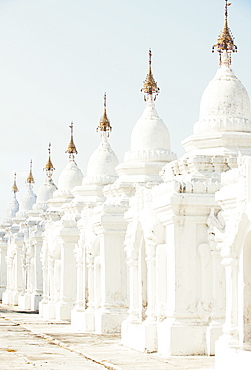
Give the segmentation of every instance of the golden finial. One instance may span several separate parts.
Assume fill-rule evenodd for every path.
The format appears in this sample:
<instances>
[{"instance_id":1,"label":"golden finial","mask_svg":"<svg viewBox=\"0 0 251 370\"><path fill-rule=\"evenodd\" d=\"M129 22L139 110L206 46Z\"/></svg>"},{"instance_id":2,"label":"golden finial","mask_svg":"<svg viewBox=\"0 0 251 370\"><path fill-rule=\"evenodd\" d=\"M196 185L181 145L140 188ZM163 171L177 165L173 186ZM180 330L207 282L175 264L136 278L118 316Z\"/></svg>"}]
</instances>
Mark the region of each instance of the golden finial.
<instances>
[{"instance_id":1,"label":"golden finial","mask_svg":"<svg viewBox=\"0 0 251 370\"><path fill-rule=\"evenodd\" d=\"M26 183L31 184L35 182L33 177L32 170L32 159L30 162L30 172L28 177L27 178Z\"/></svg>"},{"instance_id":2,"label":"golden finial","mask_svg":"<svg viewBox=\"0 0 251 370\"><path fill-rule=\"evenodd\" d=\"M232 4L225 0L225 17L223 30L221 32L218 38L217 42L212 48L212 52L214 52L216 48L219 54L220 64L221 66L222 62L222 54L225 50L226 51L228 58L228 63L230 66L231 62L231 53L233 52L237 52L237 47L234 43L234 38L229 27L228 26L228 7Z\"/></svg>"},{"instance_id":3,"label":"golden finial","mask_svg":"<svg viewBox=\"0 0 251 370\"><path fill-rule=\"evenodd\" d=\"M155 94L154 100L155 100L157 95L159 94L160 90L157 85L157 82L155 82L152 72L151 63L152 63L151 59L152 57L152 53L150 48L149 51L149 66L148 73L146 79L143 83L143 87L141 90L142 93L143 91L146 95L150 95ZM144 98L146 101L146 96Z\"/></svg>"},{"instance_id":4,"label":"golden finial","mask_svg":"<svg viewBox=\"0 0 251 370\"><path fill-rule=\"evenodd\" d=\"M54 165L52 164L50 154L51 156L51 143L49 143L49 145L48 149L49 155L48 160L45 166L44 171L45 169L48 174L49 172L51 176L52 174L52 172L56 169L52 166Z\"/></svg>"},{"instance_id":5,"label":"golden finial","mask_svg":"<svg viewBox=\"0 0 251 370\"><path fill-rule=\"evenodd\" d=\"M69 126L71 130L71 139L69 145L68 144L68 148L65 152L70 154L70 158L74 159L74 154L77 154L78 153L76 149L76 147L73 140L73 123L72 121L70 126Z\"/></svg>"},{"instance_id":6,"label":"golden finial","mask_svg":"<svg viewBox=\"0 0 251 370\"><path fill-rule=\"evenodd\" d=\"M104 111L99 123L99 125L96 130L97 132L100 131L102 135L106 136L104 137L109 137L109 134L112 130L112 126L111 128L110 122L107 116L106 107L106 93L104 93Z\"/></svg>"},{"instance_id":7,"label":"golden finial","mask_svg":"<svg viewBox=\"0 0 251 370\"><path fill-rule=\"evenodd\" d=\"M16 173L14 173L14 183L12 189L13 192L16 193L19 191L19 190L16 183Z\"/></svg>"}]
</instances>

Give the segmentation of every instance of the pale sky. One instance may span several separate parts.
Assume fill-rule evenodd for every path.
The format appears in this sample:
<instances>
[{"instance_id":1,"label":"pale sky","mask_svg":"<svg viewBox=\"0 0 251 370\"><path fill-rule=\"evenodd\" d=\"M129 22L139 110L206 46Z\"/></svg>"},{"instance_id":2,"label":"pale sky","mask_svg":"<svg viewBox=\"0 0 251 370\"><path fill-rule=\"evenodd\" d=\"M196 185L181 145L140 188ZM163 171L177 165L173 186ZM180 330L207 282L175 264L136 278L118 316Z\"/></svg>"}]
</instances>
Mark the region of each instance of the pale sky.
<instances>
[{"instance_id":1,"label":"pale sky","mask_svg":"<svg viewBox=\"0 0 251 370\"><path fill-rule=\"evenodd\" d=\"M223 26L225 0L153 0L11 0L0 0L0 132L1 136L0 197L1 206L0 217L4 217L12 195L13 173L17 171L18 201L25 193L25 180L29 172L29 161L33 159L34 189L35 193L45 177L43 169L48 157L48 142L52 143L52 161L56 170L53 177L55 182L68 161L66 151L70 137L69 124L74 121L75 143L79 153L75 160L85 176L89 157L99 144L100 138L96 131L103 109L103 93L107 92L107 112L113 128L110 144L122 163L125 150L129 150L131 130L144 110L144 101L140 91L148 66L148 48L152 49L153 74L161 90L156 102L157 111L169 129L172 148L180 157L184 152L180 142L192 133L193 125L198 120L200 99L204 89L218 68L218 55L210 52ZM251 0L233 0L229 12L229 24L239 51L233 55L232 69L251 95Z\"/></svg>"}]
</instances>

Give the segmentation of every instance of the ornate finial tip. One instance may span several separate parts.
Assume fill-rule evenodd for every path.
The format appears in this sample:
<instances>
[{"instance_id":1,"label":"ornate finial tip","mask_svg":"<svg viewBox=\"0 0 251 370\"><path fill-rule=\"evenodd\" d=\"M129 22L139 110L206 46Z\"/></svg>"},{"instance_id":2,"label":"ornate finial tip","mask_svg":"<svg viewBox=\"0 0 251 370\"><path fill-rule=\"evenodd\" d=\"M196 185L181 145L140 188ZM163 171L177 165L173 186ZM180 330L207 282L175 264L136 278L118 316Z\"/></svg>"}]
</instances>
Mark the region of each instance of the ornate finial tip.
<instances>
[{"instance_id":1,"label":"ornate finial tip","mask_svg":"<svg viewBox=\"0 0 251 370\"><path fill-rule=\"evenodd\" d=\"M26 183L30 184L35 183L34 178L32 172L32 159L30 162L30 171L26 181Z\"/></svg>"},{"instance_id":2,"label":"ornate finial tip","mask_svg":"<svg viewBox=\"0 0 251 370\"><path fill-rule=\"evenodd\" d=\"M223 30L221 32L218 38L217 42L212 48L212 53L216 50L219 54L220 66L222 63L222 58L221 56L223 52L227 52L227 64L230 65L231 63L231 56L232 52L237 52L237 47L234 43L234 38L229 27L228 26L228 7L232 4L227 2L227 0L225 0L226 4L225 5L225 18Z\"/></svg>"},{"instance_id":3,"label":"ornate finial tip","mask_svg":"<svg viewBox=\"0 0 251 370\"><path fill-rule=\"evenodd\" d=\"M152 72L151 65L151 61L152 53L150 48L149 51L149 70L146 78L144 82L143 83L143 87L140 92L144 92L147 96L155 94L154 100L155 100L157 95L159 94L160 90L157 85L157 83L154 79Z\"/></svg>"},{"instance_id":4,"label":"ornate finial tip","mask_svg":"<svg viewBox=\"0 0 251 370\"><path fill-rule=\"evenodd\" d=\"M73 139L73 122L71 122L70 126L69 126L71 130L71 137L70 142L66 151L66 153L69 153L71 157L72 155L73 157L73 155L78 153L75 145Z\"/></svg>"},{"instance_id":5,"label":"ornate finial tip","mask_svg":"<svg viewBox=\"0 0 251 370\"><path fill-rule=\"evenodd\" d=\"M12 187L12 191L15 193L19 191L19 190L16 183L16 171L14 174L14 182Z\"/></svg>"},{"instance_id":6,"label":"ornate finial tip","mask_svg":"<svg viewBox=\"0 0 251 370\"><path fill-rule=\"evenodd\" d=\"M112 130L112 126L111 128L110 122L107 116L106 107L107 100L106 95L106 93L104 93L104 111L99 123L99 125L96 129L97 132L100 131L102 135L102 136L109 137L109 134Z\"/></svg>"},{"instance_id":7,"label":"ornate finial tip","mask_svg":"<svg viewBox=\"0 0 251 370\"><path fill-rule=\"evenodd\" d=\"M49 143L48 151L49 153L49 157L47 162L44 168L44 171L45 169L48 173L52 174L52 172L56 169L53 166L50 156L51 152L51 143Z\"/></svg>"},{"instance_id":8,"label":"ornate finial tip","mask_svg":"<svg viewBox=\"0 0 251 370\"><path fill-rule=\"evenodd\" d=\"M104 94L104 109L106 109L106 91Z\"/></svg>"}]
</instances>

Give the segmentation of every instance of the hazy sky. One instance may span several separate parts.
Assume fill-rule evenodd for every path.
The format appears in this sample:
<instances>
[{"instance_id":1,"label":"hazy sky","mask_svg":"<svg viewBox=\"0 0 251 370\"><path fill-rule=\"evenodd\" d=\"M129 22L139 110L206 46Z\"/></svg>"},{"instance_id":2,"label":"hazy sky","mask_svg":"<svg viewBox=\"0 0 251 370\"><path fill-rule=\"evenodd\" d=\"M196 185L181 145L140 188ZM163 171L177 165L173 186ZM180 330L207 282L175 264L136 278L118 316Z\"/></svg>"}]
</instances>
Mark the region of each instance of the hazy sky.
<instances>
[{"instance_id":1,"label":"hazy sky","mask_svg":"<svg viewBox=\"0 0 251 370\"><path fill-rule=\"evenodd\" d=\"M110 142L120 161L123 161L124 152L130 149L130 135L134 125L143 112L144 102L140 90L148 69L148 49L152 48L153 72L161 91L156 102L157 111L168 127L173 151L181 156L184 152L180 142L192 133L193 125L198 118L201 95L208 82L212 79L218 67L218 56L210 52L223 25L225 0L179 0L37 0L0 0L0 132L1 136L0 197L1 205L0 216L4 216L12 194L13 172L17 171L18 197L19 201L25 193L25 180L29 171L29 162L32 158L34 165L35 193L45 177L43 170L48 154L48 143L52 142L52 160L56 170L54 176L55 182L68 161L66 151L70 136L69 123L74 121L75 143L79 152L76 161L85 175L88 158L100 143L100 137L96 130L103 108L103 93L107 92L107 110L113 129ZM251 0L233 0L230 8L229 23L239 50L233 57L233 70L251 94Z\"/></svg>"}]
</instances>

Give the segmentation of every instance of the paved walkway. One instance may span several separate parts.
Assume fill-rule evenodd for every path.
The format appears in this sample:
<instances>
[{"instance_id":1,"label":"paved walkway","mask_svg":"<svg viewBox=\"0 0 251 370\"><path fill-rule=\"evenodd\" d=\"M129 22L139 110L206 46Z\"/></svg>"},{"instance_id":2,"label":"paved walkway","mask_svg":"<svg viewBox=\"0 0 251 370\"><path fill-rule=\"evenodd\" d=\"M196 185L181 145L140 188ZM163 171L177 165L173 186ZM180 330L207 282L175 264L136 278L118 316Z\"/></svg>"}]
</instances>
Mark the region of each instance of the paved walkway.
<instances>
[{"instance_id":1,"label":"paved walkway","mask_svg":"<svg viewBox=\"0 0 251 370\"><path fill-rule=\"evenodd\" d=\"M29 312L19 311L17 307L12 307L0 305L0 370L18 369L22 370L38 368L57 370L103 370L107 369L114 370L203 370L213 370L214 364L214 358L205 356L184 357L180 356L170 357L162 357L155 354L147 354L134 351L124 347L120 343L120 335L106 335L86 334L73 332L69 323L46 322L40 318L38 314Z\"/></svg>"}]
</instances>

